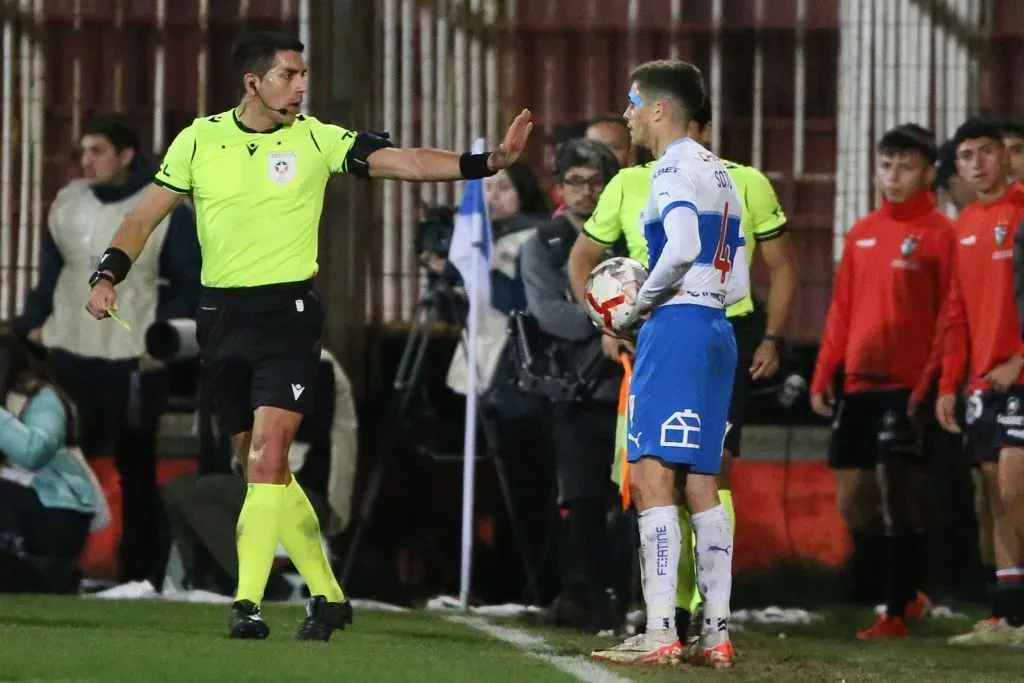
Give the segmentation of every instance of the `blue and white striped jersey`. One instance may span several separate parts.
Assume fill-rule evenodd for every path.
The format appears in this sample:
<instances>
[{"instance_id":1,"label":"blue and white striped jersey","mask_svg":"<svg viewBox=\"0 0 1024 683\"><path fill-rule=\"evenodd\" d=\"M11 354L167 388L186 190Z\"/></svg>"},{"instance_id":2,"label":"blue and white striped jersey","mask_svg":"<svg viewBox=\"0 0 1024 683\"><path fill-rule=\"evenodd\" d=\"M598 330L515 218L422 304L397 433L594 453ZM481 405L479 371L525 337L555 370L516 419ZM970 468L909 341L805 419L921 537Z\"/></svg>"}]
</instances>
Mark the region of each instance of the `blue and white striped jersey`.
<instances>
[{"instance_id":1,"label":"blue and white striped jersey","mask_svg":"<svg viewBox=\"0 0 1024 683\"><path fill-rule=\"evenodd\" d=\"M745 297L749 290L749 269L745 253L741 258L740 251L746 247L741 225L742 204L727 170L719 159L694 140L685 138L671 144L655 165L647 207L641 218L649 252L650 276L641 289L638 299L644 307L680 304L692 304L722 309Z\"/></svg>"}]
</instances>

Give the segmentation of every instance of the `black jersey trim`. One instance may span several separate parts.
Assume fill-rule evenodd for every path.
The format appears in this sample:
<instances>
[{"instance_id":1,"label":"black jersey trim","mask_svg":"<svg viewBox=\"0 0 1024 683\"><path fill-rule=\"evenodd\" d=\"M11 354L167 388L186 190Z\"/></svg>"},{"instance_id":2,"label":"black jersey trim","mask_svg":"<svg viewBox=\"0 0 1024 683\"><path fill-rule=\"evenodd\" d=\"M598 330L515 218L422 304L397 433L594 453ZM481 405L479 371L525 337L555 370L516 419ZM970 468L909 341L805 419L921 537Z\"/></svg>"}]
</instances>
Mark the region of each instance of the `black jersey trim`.
<instances>
[{"instance_id":1,"label":"black jersey trim","mask_svg":"<svg viewBox=\"0 0 1024 683\"><path fill-rule=\"evenodd\" d=\"M760 243L771 241L780 237L781 237L789 232L787 223L784 223L777 228L767 231L756 233L753 235L755 242Z\"/></svg>"},{"instance_id":2,"label":"black jersey trim","mask_svg":"<svg viewBox=\"0 0 1024 683\"><path fill-rule=\"evenodd\" d=\"M158 178L154 178L153 183L157 185L165 188L175 193L180 194L188 194L190 191L179 188L164 181Z\"/></svg>"},{"instance_id":3,"label":"black jersey trim","mask_svg":"<svg viewBox=\"0 0 1024 683\"><path fill-rule=\"evenodd\" d=\"M584 228L582 231L583 234L592 241L603 246L609 247L614 245L614 242L608 242L599 238L595 236L589 232Z\"/></svg>"},{"instance_id":4,"label":"black jersey trim","mask_svg":"<svg viewBox=\"0 0 1024 683\"><path fill-rule=\"evenodd\" d=\"M276 132L284 126L279 124L273 128L265 131L258 131L248 127L238 119L236 112L232 111L232 118L236 126L243 132L253 134L270 134Z\"/></svg>"}]
</instances>

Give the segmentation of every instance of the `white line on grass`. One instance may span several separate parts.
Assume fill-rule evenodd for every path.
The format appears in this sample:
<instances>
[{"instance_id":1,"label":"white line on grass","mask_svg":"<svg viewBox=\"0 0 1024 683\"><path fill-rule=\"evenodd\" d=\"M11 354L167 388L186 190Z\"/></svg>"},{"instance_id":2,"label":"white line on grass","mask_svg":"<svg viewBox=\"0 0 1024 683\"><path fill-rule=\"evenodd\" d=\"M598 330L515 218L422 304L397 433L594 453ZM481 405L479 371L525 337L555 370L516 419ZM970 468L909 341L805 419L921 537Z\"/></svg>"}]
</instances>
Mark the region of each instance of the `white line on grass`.
<instances>
[{"instance_id":1,"label":"white line on grass","mask_svg":"<svg viewBox=\"0 0 1024 683\"><path fill-rule=\"evenodd\" d=\"M630 679L623 678L580 656L567 656L553 654L551 646L540 636L521 629L492 624L479 617L448 616L448 620L480 631L509 644L513 645L527 654L544 661L584 683L631 683Z\"/></svg>"}]
</instances>

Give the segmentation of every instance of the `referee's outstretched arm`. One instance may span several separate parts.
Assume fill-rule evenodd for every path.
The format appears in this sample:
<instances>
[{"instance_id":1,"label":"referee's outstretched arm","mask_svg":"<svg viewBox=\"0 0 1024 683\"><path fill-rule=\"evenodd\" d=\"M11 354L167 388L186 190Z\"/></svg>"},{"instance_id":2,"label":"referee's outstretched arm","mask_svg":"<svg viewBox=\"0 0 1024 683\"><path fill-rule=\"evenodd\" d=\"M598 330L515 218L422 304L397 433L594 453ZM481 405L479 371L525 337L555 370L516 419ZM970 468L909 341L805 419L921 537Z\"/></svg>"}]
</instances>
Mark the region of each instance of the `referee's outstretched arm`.
<instances>
[{"instance_id":1,"label":"referee's outstretched arm","mask_svg":"<svg viewBox=\"0 0 1024 683\"><path fill-rule=\"evenodd\" d=\"M395 179L413 181L443 181L486 176L508 167L518 159L524 148L533 126L530 111L524 109L514 120L498 148L488 154L474 155L427 148L399 148L387 147L378 149L367 156L370 178Z\"/></svg>"},{"instance_id":2,"label":"referee's outstretched arm","mask_svg":"<svg viewBox=\"0 0 1024 683\"><path fill-rule=\"evenodd\" d=\"M249 238L259 243L261 233L250 224L259 220L228 209L253 205L249 198L235 195L257 192L255 165L264 164L259 173L266 173L276 188L288 187L292 195L322 192L326 174L347 173L363 177L419 181L440 181L483 178L513 164L523 152L533 126L529 110L520 111L497 148L488 153L476 154L430 149L403 149L394 147L385 136L347 130L299 113L309 85L302 43L290 37L276 34L256 33L240 38L232 50L232 66L239 79L240 99L234 110L201 118L179 133L166 152L162 165L139 205L124 219L90 280L92 292L86 307L96 319L109 317L117 299L114 286L124 279L143 250L149 237L186 194L194 194L200 225L216 216L228 232L246 224ZM317 215L296 229L315 231L320 219ZM229 179L248 178L241 188ZM278 209L294 220L295 211ZM320 203L306 196L305 206ZM251 246L242 251L257 253ZM207 233L214 229L206 223Z\"/></svg>"}]
</instances>

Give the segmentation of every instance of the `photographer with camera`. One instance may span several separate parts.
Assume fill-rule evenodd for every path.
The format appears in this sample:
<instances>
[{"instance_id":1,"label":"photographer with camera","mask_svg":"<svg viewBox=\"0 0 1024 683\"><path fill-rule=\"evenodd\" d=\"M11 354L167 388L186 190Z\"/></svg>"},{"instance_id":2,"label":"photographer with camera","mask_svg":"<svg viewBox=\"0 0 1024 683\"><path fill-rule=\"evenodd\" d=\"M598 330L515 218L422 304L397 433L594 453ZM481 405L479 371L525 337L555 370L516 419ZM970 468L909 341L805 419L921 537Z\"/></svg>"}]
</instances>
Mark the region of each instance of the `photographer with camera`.
<instances>
[{"instance_id":1,"label":"photographer with camera","mask_svg":"<svg viewBox=\"0 0 1024 683\"><path fill-rule=\"evenodd\" d=\"M615 628L619 619L608 572L609 560L607 513L614 494L610 479L621 368L610 359L620 341L601 335L573 297L566 268L570 250L584 224L594 210L603 188L620 168L608 147L592 140L573 139L561 146L556 162L557 191L565 200L566 210L539 228L536 235L523 246L521 266L529 313L537 323L542 355L559 361L548 368L556 381L545 383L551 400L558 487L558 504L567 523L567 539L562 554L562 593L547 613L554 623L585 629Z\"/></svg>"}]
</instances>

